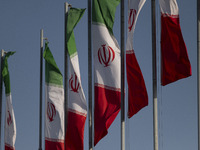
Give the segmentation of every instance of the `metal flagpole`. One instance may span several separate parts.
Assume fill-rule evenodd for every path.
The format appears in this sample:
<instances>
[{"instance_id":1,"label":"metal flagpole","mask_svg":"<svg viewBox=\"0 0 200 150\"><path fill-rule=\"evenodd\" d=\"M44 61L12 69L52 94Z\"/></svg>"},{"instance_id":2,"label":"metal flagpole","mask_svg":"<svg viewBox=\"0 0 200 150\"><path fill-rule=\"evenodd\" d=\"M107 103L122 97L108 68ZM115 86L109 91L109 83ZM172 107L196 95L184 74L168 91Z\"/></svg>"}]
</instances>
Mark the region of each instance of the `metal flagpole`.
<instances>
[{"instance_id":1,"label":"metal flagpole","mask_svg":"<svg viewBox=\"0 0 200 150\"><path fill-rule=\"evenodd\" d=\"M198 83L197 88L198 104L198 150L200 150L200 0L197 0L197 74L198 72L197 77L197 81L198 79L197 85Z\"/></svg>"},{"instance_id":2,"label":"metal flagpole","mask_svg":"<svg viewBox=\"0 0 200 150\"><path fill-rule=\"evenodd\" d=\"M89 128L89 150L93 150L93 123L92 102L92 58L91 41L91 0L88 0L88 101L89 111L88 116L89 120L88 118Z\"/></svg>"},{"instance_id":3,"label":"metal flagpole","mask_svg":"<svg viewBox=\"0 0 200 150\"><path fill-rule=\"evenodd\" d=\"M68 112L68 79L67 81L68 75L68 56L67 41L67 33L66 35L67 29L67 23L68 13L68 9L70 5L69 5L66 1L64 5L65 9L65 22L64 33L65 31L64 36L65 34L64 41L65 39L64 44L65 44L64 47L64 104L65 120L65 134L67 130ZM64 145L66 144L64 140L64 144L65 143Z\"/></svg>"},{"instance_id":4,"label":"metal flagpole","mask_svg":"<svg viewBox=\"0 0 200 150\"><path fill-rule=\"evenodd\" d=\"M155 0L153 0L151 1L152 17L152 63L153 67L152 65L153 71L153 124L154 128L153 126L154 138L154 150L158 150L158 117L157 100L157 64L156 57L157 59L156 54L156 23L155 6Z\"/></svg>"},{"instance_id":5,"label":"metal flagpole","mask_svg":"<svg viewBox=\"0 0 200 150\"><path fill-rule=\"evenodd\" d=\"M1 64L0 79L0 150L2 149L1 146L1 140L2 142L1 133L1 127L2 121L1 123L2 117L2 86L3 82L2 77L3 61L4 54L4 50L2 48L1 53Z\"/></svg>"},{"instance_id":6,"label":"metal flagpole","mask_svg":"<svg viewBox=\"0 0 200 150\"><path fill-rule=\"evenodd\" d=\"M43 38L44 40L43 35L43 29L41 29L40 32L40 102L39 117L39 149L37 150L42 150L42 87L43 77L42 79L43 75Z\"/></svg>"},{"instance_id":7,"label":"metal flagpole","mask_svg":"<svg viewBox=\"0 0 200 150\"><path fill-rule=\"evenodd\" d=\"M121 0L121 150L125 150L125 108L124 93L124 0Z\"/></svg>"}]
</instances>

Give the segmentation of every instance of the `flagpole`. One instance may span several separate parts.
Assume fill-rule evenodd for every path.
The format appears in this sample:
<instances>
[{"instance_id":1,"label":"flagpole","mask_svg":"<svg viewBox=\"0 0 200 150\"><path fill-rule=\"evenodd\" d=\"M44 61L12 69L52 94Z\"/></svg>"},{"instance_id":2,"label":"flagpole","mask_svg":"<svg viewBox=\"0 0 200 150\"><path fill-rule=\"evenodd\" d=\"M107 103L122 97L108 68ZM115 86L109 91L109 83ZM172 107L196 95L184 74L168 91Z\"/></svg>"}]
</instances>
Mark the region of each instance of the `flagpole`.
<instances>
[{"instance_id":1,"label":"flagpole","mask_svg":"<svg viewBox=\"0 0 200 150\"><path fill-rule=\"evenodd\" d=\"M158 117L157 100L157 64L156 57L157 59L156 54L156 23L155 6L155 0L153 0L151 1L152 17L152 56L153 78L153 124L154 140L154 150L158 150Z\"/></svg>"},{"instance_id":2,"label":"flagpole","mask_svg":"<svg viewBox=\"0 0 200 150\"><path fill-rule=\"evenodd\" d=\"M2 121L1 123L2 119L2 87L3 81L2 76L3 62L4 52L5 52L2 48L1 53L1 65L0 80L0 150L2 149L1 146L1 140L2 142L1 133L1 129Z\"/></svg>"},{"instance_id":3,"label":"flagpole","mask_svg":"<svg viewBox=\"0 0 200 150\"><path fill-rule=\"evenodd\" d=\"M197 81L198 79L197 85L198 83L197 87L198 103L198 150L200 150L200 0L197 0L197 74L198 72L197 77Z\"/></svg>"},{"instance_id":4,"label":"flagpole","mask_svg":"<svg viewBox=\"0 0 200 150\"><path fill-rule=\"evenodd\" d=\"M121 150L125 150L125 108L124 93L124 0L121 0Z\"/></svg>"},{"instance_id":5,"label":"flagpole","mask_svg":"<svg viewBox=\"0 0 200 150\"><path fill-rule=\"evenodd\" d=\"M67 29L67 25L68 11L68 7L70 6L66 1L64 5L65 9L65 22L64 33L65 31L64 35L65 33L64 41L65 39L64 44L65 44L64 47L65 47L64 50L64 104L65 120L64 126L65 130L65 134L67 130L68 113L68 79L67 81L68 75L68 56L67 41L67 33L66 35ZM64 142L65 148L66 146L65 139ZM65 136L66 138L66 133Z\"/></svg>"},{"instance_id":6,"label":"flagpole","mask_svg":"<svg viewBox=\"0 0 200 150\"><path fill-rule=\"evenodd\" d=\"M42 79L43 75L43 29L41 29L40 32L40 102L39 117L39 146L38 150L42 150L42 89L43 77Z\"/></svg>"},{"instance_id":7,"label":"flagpole","mask_svg":"<svg viewBox=\"0 0 200 150\"><path fill-rule=\"evenodd\" d=\"M93 123L92 106L92 58L91 41L91 0L88 0L88 100L89 112L88 116L89 120L88 118L89 128L89 150L93 150L93 125L92 127Z\"/></svg>"}]
</instances>

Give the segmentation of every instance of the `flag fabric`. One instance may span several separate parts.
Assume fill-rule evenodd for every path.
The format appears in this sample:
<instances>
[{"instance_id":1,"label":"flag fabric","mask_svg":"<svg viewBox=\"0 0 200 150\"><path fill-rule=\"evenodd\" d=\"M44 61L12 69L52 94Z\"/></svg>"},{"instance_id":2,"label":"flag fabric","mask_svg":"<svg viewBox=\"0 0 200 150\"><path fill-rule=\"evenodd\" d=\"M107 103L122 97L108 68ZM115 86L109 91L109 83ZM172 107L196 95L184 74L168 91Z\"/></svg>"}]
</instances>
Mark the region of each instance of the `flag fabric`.
<instances>
[{"instance_id":1,"label":"flag fabric","mask_svg":"<svg viewBox=\"0 0 200 150\"><path fill-rule=\"evenodd\" d=\"M95 88L94 94L95 94L94 126L94 146L109 132L107 130L115 119L120 110L121 94L121 84L120 75L121 71L120 68L121 64L120 57L120 49L116 40L113 34L113 27L116 9L120 1L121 0L93 0L92 9L92 28L93 50L94 72L94 84Z\"/></svg>"},{"instance_id":2,"label":"flag fabric","mask_svg":"<svg viewBox=\"0 0 200 150\"><path fill-rule=\"evenodd\" d=\"M178 6L176 0L159 0L161 12L161 64L161 83L163 86L176 81L180 79L185 78L191 76L191 65L188 56L187 50L181 31L179 19L179 13Z\"/></svg>"},{"instance_id":3,"label":"flag fabric","mask_svg":"<svg viewBox=\"0 0 200 150\"><path fill-rule=\"evenodd\" d=\"M87 113L87 108L85 96L83 90L81 83L81 79L79 65L78 55L76 47L74 34L73 30L83 15L85 11L85 9L70 8L69 13L68 11L67 26L67 46L68 52L70 59L69 83L69 90L68 111L68 118L66 136L65 142L66 140L66 146L65 150L83 150L84 148L84 130Z\"/></svg>"},{"instance_id":4,"label":"flag fabric","mask_svg":"<svg viewBox=\"0 0 200 150\"><path fill-rule=\"evenodd\" d=\"M148 105L148 97L146 88L142 73L141 71L134 52L133 45L133 36L137 19L140 12L146 0L129 0L128 3L128 10L129 8L128 15L128 31L127 36L128 34L126 49L126 64L127 72L128 92L128 117L130 118L140 110L144 107Z\"/></svg>"},{"instance_id":5,"label":"flag fabric","mask_svg":"<svg viewBox=\"0 0 200 150\"><path fill-rule=\"evenodd\" d=\"M45 48L43 56L44 56L45 62L45 115L46 113L45 122L45 150L64 150L64 136L65 132L64 127L64 96L63 79L62 75L58 67L57 66L52 54L48 46L48 45L47 41L45 44Z\"/></svg>"},{"instance_id":6,"label":"flag fabric","mask_svg":"<svg viewBox=\"0 0 200 150\"><path fill-rule=\"evenodd\" d=\"M6 99L6 105L5 122L5 132L4 130L5 137L4 135L5 150L15 150L16 132L16 125L14 113L12 102L11 90L10 85L10 78L8 68L8 64L7 60L9 56L13 55L16 52L9 52L7 53L6 54L4 60L2 74L5 87Z\"/></svg>"}]
</instances>

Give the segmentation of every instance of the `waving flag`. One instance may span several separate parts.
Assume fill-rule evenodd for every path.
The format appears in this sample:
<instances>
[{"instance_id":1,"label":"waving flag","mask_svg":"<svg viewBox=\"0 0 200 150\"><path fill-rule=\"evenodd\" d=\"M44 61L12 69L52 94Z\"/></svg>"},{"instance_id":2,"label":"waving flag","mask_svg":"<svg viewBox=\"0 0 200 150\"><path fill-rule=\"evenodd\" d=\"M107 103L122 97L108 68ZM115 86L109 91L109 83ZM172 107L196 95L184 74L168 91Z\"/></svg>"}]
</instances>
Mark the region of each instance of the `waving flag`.
<instances>
[{"instance_id":1,"label":"waving flag","mask_svg":"<svg viewBox=\"0 0 200 150\"><path fill-rule=\"evenodd\" d=\"M68 112L68 122L66 134L66 146L65 150L83 150L84 148L84 129L87 113L87 108L85 96L82 88L81 81L79 65L78 55L76 47L74 34L73 30L81 18L84 13L85 9L83 9L71 8L68 13L67 28L67 47L70 58L69 87L69 91Z\"/></svg>"},{"instance_id":2,"label":"waving flag","mask_svg":"<svg viewBox=\"0 0 200 150\"><path fill-rule=\"evenodd\" d=\"M8 68L8 64L7 60L9 56L14 54L16 52L10 52L6 53L4 60L2 75L3 77L5 87L6 99L6 103L5 124L5 134L4 138L5 146L5 150L15 150L15 146L16 136L16 126L14 112L12 104L12 100L10 84L10 78Z\"/></svg>"},{"instance_id":3,"label":"waving flag","mask_svg":"<svg viewBox=\"0 0 200 150\"><path fill-rule=\"evenodd\" d=\"M45 111L46 115L45 119L45 150L64 150L64 133L65 135L64 126L64 98L63 79L62 74L57 66L52 54L48 46L48 43L45 43L44 60L45 58L45 94Z\"/></svg>"},{"instance_id":4,"label":"waving flag","mask_svg":"<svg viewBox=\"0 0 200 150\"><path fill-rule=\"evenodd\" d=\"M92 16L93 44L94 73L95 99L94 122L94 142L95 146L108 132L108 129L116 117L120 110L121 91L120 74L120 64L121 66L120 57L120 50L116 40L113 34L113 27L115 15L116 8L120 1L118 0L93 0Z\"/></svg>"},{"instance_id":5,"label":"waving flag","mask_svg":"<svg viewBox=\"0 0 200 150\"><path fill-rule=\"evenodd\" d=\"M182 36L179 19L179 13L178 6L176 0L159 0L161 12L161 51L162 55L161 60L161 72L161 83L163 86L176 81L180 79L185 78L191 76L191 67L187 52L187 49L184 40Z\"/></svg>"},{"instance_id":6,"label":"waving flag","mask_svg":"<svg viewBox=\"0 0 200 150\"><path fill-rule=\"evenodd\" d=\"M142 73L141 71L134 52L133 45L133 35L137 19L141 9L143 6L146 0L129 0L128 3L129 10L128 21L128 35L126 49L126 63L127 71L128 91L128 117L130 118L140 110L144 107L148 105L148 97L145 84Z\"/></svg>"}]
</instances>

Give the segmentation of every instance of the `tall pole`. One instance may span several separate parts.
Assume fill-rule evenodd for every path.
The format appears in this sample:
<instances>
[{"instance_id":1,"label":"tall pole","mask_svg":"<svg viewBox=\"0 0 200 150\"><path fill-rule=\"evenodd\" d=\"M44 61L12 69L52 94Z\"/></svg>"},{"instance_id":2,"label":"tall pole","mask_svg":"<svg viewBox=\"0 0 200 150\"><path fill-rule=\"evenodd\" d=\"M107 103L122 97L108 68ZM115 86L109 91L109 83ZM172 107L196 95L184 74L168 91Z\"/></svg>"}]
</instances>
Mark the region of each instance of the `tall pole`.
<instances>
[{"instance_id":1,"label":"tall pole","mask_svg":"<svg viewBox=\"0 0 200 150\"><path fill-rule=\"evenodd\" d=\"M198 150L200 150L200 0L197 0L197 81L198 79L197 85L198 83L197 87L198 103Z\"/></svg>"},{"instance_id":2,"label":"tall pole","mask_svg":"<svg viewBox=\"0 0 200 150\"><path fill-rule=\"evenodd\" d=\"M64 104L65 120L65 134L67 130L68 113L68 79L67 81L68 75L68 56L67 41L67 27L68 11L68 7L70 6L66 1L64 5L65 9L65 22L64 33L65 31L64 36L65 34L64 41L64 45L65 43L64 48L65 46L64 51ZM66 146L65 143L66 144L65 141L64 142L65 144L64 144L65 146L66 148Z\"/></svg>"},{"instance_id":3,"label":"tall pole","mask_svg":"<svg viewBox=\"0 0 200 150\"><path fill-rule=\"evenodd\" d=\"M1 66L0 70L1 68L0 75L0 150L2 149L1 146L1 142L2 140L1 135L1 131L2 121L1 123L2 119L2 86L3 82L2 75L3 63L4 51L2 48L1 53Z\"/></svg>"},{"instance_id":4,"label":"tall pole","mask_svg":"<svg viewBox=\"0 0 200 150\"><path fill-rule=\"evenodd\" d=\"M41 29L40 32L40 100L39 104L40 102L39 117L39 146L38 150L42 150L42 90L43 74L43 29Z\"/></svg>"},{"instance_id":5,"label":"tall pole","mask_svg":"<svg viewBox=\"0 0 200 150\"><path fill-rule=\"evenodd\" d=\"M88 0L88 100L89 112L88 116L89 120L88 118L89 128L89 150L93 150L93 128L92 124L93 122L92 103L92 58L91 41L91 0Z\"/></svg>"},{"instance_id":6,"label":"tall pole","mask_svg":"<svg viewBox=\"0 0 200 150\"><path fill-rule=\"evenodd\" d=\"M152 18L152 63L153 67L152 65L153 71L153 124L154 140L154 150L158 150L158 117L157 100L157 64L156 57L157 59L156 54L156 23L155 6L155 0L151 0Z\"/></svg>"},{"instance_id":7,"label":"tall pole","mask_svg":"<svg viewBox=\"0 0 200 150\"><path fill-rule=\"evenodd\" d=\"M125 108L124 93L124 0L121 0L121 150L125 150Z\"/></svg>"}]
</instances>

